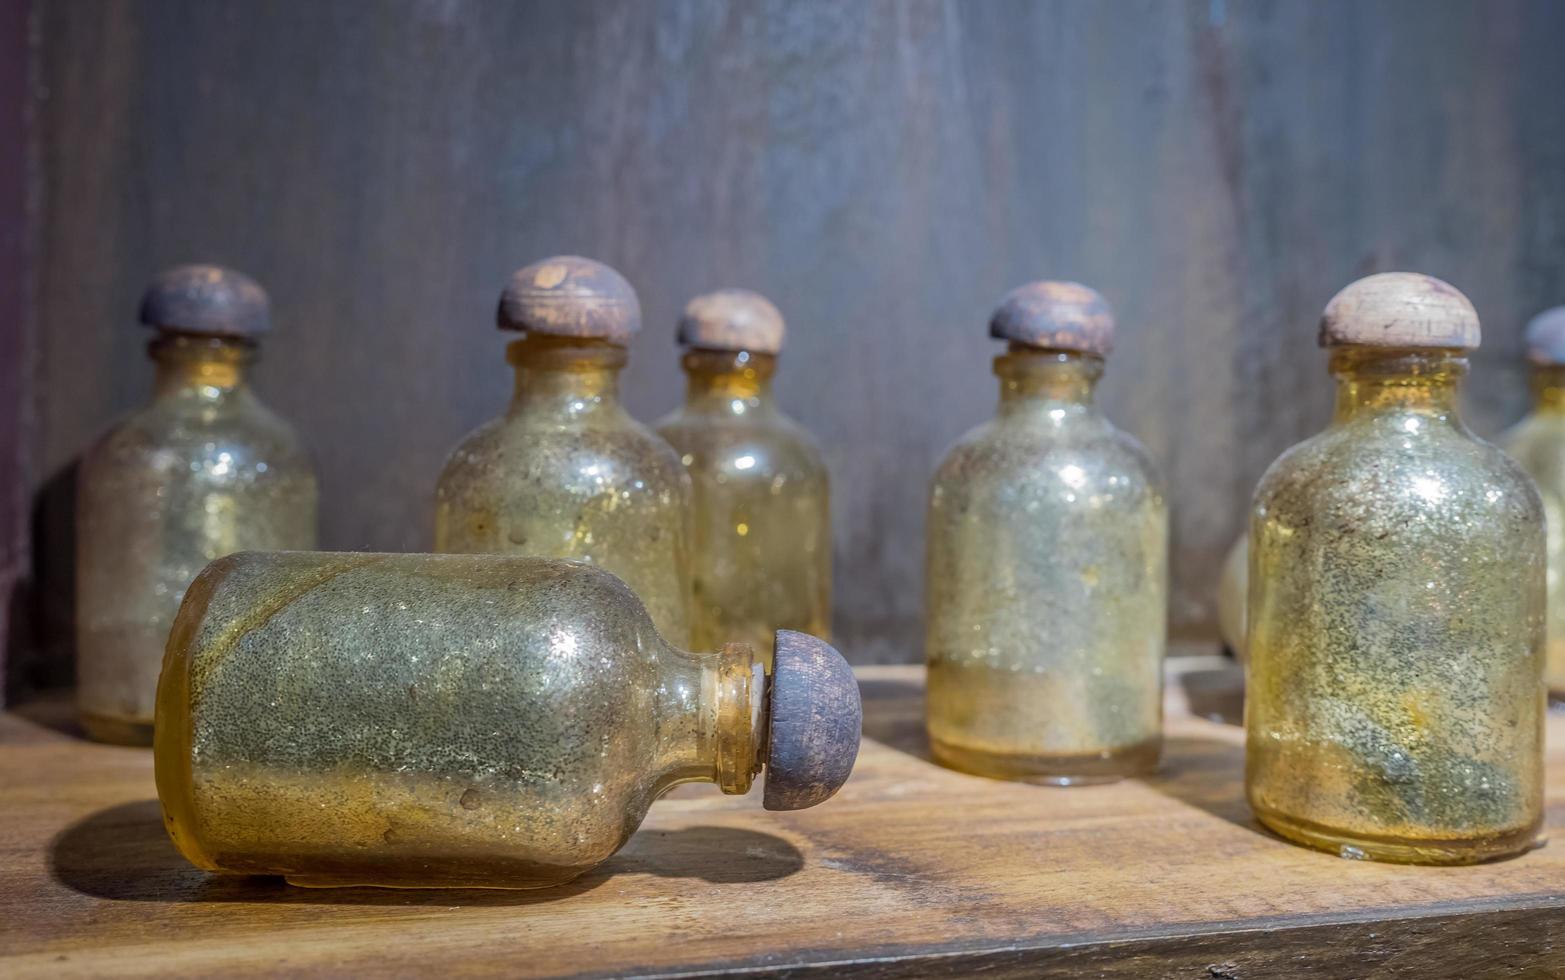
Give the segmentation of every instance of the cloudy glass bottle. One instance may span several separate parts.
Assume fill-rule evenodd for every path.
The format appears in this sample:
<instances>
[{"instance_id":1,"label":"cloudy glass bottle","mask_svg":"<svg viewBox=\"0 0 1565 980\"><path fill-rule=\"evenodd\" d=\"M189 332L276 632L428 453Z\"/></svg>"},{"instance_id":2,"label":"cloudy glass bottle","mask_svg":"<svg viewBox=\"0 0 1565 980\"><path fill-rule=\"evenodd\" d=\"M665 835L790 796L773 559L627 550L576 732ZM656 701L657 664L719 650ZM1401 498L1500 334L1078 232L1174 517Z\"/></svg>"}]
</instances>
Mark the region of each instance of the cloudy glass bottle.
<instances>
[{"instance_id":1,"label":"cloudy glass bottle","mask_svg":"<svg viewBox=\"0 0 1565 980\"><path fill-rule=\"evenodd\" d=\"M1248 557L1247 537L1241 534L1231 547L1225 558L1221 569L1216 599L1217 621L1219 636L1227 650L1243 664L1247 660L1246 625L1248 594Z\"/></svg>"},{"instance_id":2,"label":"cloudy glass bottle","mask_svg":"<svg viewBox=\"0 0 1565 980\"><path fill-rule=\"evenodd\" d=\"M191 586L170 638L157 703L156 779L167 827L183 854L201 868L229 873L283 875L296 885L535 888L566 882L605 860L627 841L655 799L682 782L715 782L727 793L744 795L765 768L764 807L788 811L821 803L846 781L858 749L861 715L857 684L842 657L819 639L784 630L776 636L776 667L766 674L746 642L694 654L664 642L637 597L615 576L585 563L525 556L250 553L217 561Z\"/></svg>"},{"instance_id":3,"label":"cloudy glass bottle","mask_svg":"<svg viewBox=\"0 0 1565 980\"><path fill-rule=\"evenodd\" d=\"M1337 384L1336 414L1326 430L1287 451L1266 472L1255 493L1250 525L1246 789L1251 806L1262 823L1289 840L1349 857L1416 863L1468 863L1512 854L1534 846L1541 822L1545 539L1542 505L1530 479L1504 453L1471 435L1458 414L1458 388L1481 331L1468 299L1440 279L1391 272L1360 280L1340 292L1326 308L1320 331Z\"/></svg>"},{"instance_id":4,"label":"cloudy glass bottle","mask_svg":"<svg viewBox=\"0 0 1565 980\"><path fill-rule=\"evenodd\" d=\"M184 266L165 272L146 290L140 320L158 331L148 350L156 366L153 400L102 437L82 458L77 503L77 701L83 728L95 740L151 745L156 684L168 631L187 585L210 560L244 549L311 549L316 543L317 484L311 461L293 430L261 403L247 381L260 337L270 326L267 296L252 279L216 266Z\"/></svg>"},{"instance_id":5,"label":"cloudy glass bottle","mask_svg":"<svg viewBox=\"0 0 1565 980\"><path fill-rule=\"evenodd\" d=\"M1010 344L993 364L1002 389L997 417L959 439L935 474L928 508L926 584L927 725L933 753L944 764L979 774L1064 785L1112 780L1154 769L1161 747L1161 673L1166 631L1167 508L1160 480L1143 447L1110 424L1092 403L1093 391L1112 343L1112 313L1097 292L1075 283L1039 282L1008 294L991 321L991 335Z\"/></svg>"},{"instance_id":6,"label":"cloudy glass bottle","mask_svg":"<svg viewBox=\"0 0 1565 980\"><path fill-rule=\"evenodd\" d=\"M769 658L772 635L782 627L826 637L830 624L831 554L828 473L812 437L778 408L771 385L784 335L783 317L766 298L746 290L724 290L692 299L678 326L688 390L684 404L660 422L656 430L674 447L693 482L691 555L694 645L703 648L737 636L753 644L763 658Z\"/></svg>"},{"instance_id":7,"label":"cloudy glass bottle","mask_svg":"<svg viewBox=\"0 0 1565 980\"><path fill-rule=\"evenodd\" d=\"M664 440L629 416L619 400L618 377L627 362L626 344L641 329L640 307L633 288L614 269L589 259L566 256L548 259L517 271L502 296L499 327L525 334L506 349L517 380L509 411L467 436L450 455L436 489L435 549L440 552L529 555L578 559L603 567L626 581L646 605L653 621L671 643L688 642L690 598L687 513L691 486L678 457Z\"/></svg>"},{"instance_id":8,"label":"cloudy glass bottle","mask_svg":"<svg viewBox=\"0 0 1565 980\"><path fill-rule=\"evenodd\" d=\"M1540 314L1529 323L1526 333L1528 359L1532 365L1533 411L1502 436L1501 445L1529 474L1536 483L1544 507L1547 536L1547 574L1545 680L1551 692L1565 696L1565 307L1556 307Z\"/></svg>"}]
</instances>

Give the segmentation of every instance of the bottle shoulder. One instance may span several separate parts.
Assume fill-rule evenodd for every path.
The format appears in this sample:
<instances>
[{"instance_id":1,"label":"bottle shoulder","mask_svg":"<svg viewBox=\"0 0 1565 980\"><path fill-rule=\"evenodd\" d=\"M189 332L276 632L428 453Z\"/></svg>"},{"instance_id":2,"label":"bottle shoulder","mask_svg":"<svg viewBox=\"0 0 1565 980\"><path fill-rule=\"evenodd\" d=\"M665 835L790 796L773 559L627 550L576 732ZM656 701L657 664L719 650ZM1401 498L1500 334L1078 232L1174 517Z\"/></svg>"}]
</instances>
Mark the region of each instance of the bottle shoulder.
<instances>
[{"instance_id":1,"label":"bottle shoulder","mask_svg":"<svg viewBox=\"0 0 1565 980\"><path fill-rule=\"evenodd\" d=\"M781 413L769 413L764 417L737 417L715 418L677 411L660 420L655 429L672 447L685 467L693 473L722 472L728 479L769 481L779 476L801 479L827 479L824 458L817 442L807 430Z\"/></svg>"},{"instance_id":2,"label":"bottle shoulder","mask_svg":"<svg viewBox=\"0 0 1565 980\"><path fill-rule=\"evenodd\" d=\"M461 485L497 483L521 491L527 487L566 486L581 492L598 492L612 486L640 483L643 489L685 492L689 482L675 450L654 431L626 415L611 425L597 424L589 426L538 425L511 415L490 420L465 436L449 454L439 482L442 492Z\"/></svg>"},{"instance_id":3,"label":"bottle shoulder","mask_svg":"<svg viewBox=\"0 0 1565 980\"><path fill-rule=\"evenodd\" d=\"M1079 500L1100 505L1107 501L1138 503L1149 500L1161 504L1164 498L1162 477L1145 448L1135 439L1096 415L1072 425L1050 427L1033 423L1018 425L1004 418L991 419L966 433L951 448L937 470L932 486L934 495L971 500L978 497L1062 494L1068 504Z\"/></svg>"},{"instance_id":4,"label":"bottle shoulder","mask_svg":"<svg viewBox=\"0 0 1565 980\"><path fill-rule=\"evenodd\" d=\"M1542 504L1532 481L1518 464L1501 449L1457 427L1408 417L1373 420L1373 424L1336 425L1287 450L1270 466L1257 485L1253 503L1257 515L1288 526L1305 527L1322 520L1336 522L1340 527L1394 529L1412 521L1439 521L1477 529L1485 516L1505 524L1542 522Z\"/></svg>"},{"instance_id":5,"label":"bottle shoulder","mask_svg":"<svg viewBox=\"0 0 1565 980\"><path fill-rule=\"evenodd\" d=\"M1565 416L1543 416L1534 414L1524 418L1501 434L1497 441L1501 449L1514 460L1541 485L1545 485L1558 494L1565 490Z\"/></svg>"},{"instance_id":6,"label":"bottle shoulder","mask_svg":"<svg viewBox=\"0 0 1565 980\"><path fill-rule=\"evenodd\" d=\"M156 402L129 414L102 435L83 456L84 475L105 471L154 470L173 478L184 472L199 473L208 481L221 482L225 476L238 480L287 477L315 481L314 461L295 428L253 397L239 405L190 402Z\"/></svg>"}]
</instances>

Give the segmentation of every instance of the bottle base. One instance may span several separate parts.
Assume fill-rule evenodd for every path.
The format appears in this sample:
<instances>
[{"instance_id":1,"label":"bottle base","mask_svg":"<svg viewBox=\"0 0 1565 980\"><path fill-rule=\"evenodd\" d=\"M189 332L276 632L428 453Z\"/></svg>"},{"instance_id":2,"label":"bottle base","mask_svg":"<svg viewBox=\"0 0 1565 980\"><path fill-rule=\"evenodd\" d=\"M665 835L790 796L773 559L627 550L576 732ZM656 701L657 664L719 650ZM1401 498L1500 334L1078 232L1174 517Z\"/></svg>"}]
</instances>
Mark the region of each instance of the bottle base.
<instances>
[{"instance_id":1,"label":"bottle base","mask_svg":"<svg viewBox=\"0 0 1565 980\"><path fill-rule=\"evenodd\" d=\"M1155 772L1161 752L1161 738L1155 738L1104 753L1088 755L1024 755L989 753L955 745L930 736L930 743L934 760L949 768L985 777L1053 786L1101 785Z\"/></svg>"},{"instance_id":2,"label":"bottle base","mask_svg":"<svg viewBox=\"0 0 1565 980\"><path fill-rule=\"evenodd\" d=\"M561 886L578 878L583 871L572 871L556 877L498 880L494 878L466 879L457 878L405 880L392 875L385 877L374 877L362 875L312 874L292 874L284 876L284 880L292 886L311 889L360 888L368 887L403 890L419 889L513 891L530 891Z\"/></svg>"},{"instance_id":3,"label":"bottle base","mask_svg":"<svg viewBox=\"0 0 1565 980\"><path fill-rule=\"evenodd\" d=\"M109 744L142 747L150 747L153 743L153 723L100 715L82 709L79 713L79 721L85 733L91 740Z\"/></svg>"},{"instance_id":4,"label":"bottle base","mask_svg":"<svg viewBox=\"0 0 1565 980\"><path fill-rule=\"evenodd\" d=\"M1523 829L1492 836L1472 839L1409 839L1352 834L1256 807L1252 802L1252 809L1263 826L1289 842L1334 854L1342 858L1404 864L1445 865L1469 865L1513 857L1542 845L1541 821Z\"/></svg>"}]
</instances>

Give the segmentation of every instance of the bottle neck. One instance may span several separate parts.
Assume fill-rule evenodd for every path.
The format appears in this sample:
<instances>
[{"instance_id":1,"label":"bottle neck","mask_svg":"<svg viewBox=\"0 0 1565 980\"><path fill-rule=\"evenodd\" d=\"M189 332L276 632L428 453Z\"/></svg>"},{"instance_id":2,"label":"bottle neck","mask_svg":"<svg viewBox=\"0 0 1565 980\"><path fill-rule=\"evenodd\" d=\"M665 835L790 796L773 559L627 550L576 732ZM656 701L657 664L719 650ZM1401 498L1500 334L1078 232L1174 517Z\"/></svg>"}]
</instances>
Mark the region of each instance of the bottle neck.
<instances>
[{"instance_id":1,"label":"bottle neck","mask_svg":"<svg viewBox=\"0 0 1565 980\"><path fill-rule=\"evenodd\" d=\"M1455 424L1459 423L1457 399L1461 380L1467 370L1467 360L1462 351L1439 349L1384 349L1364 347L1341 347L1332 351L1329 370L1338 381L1334 423L1340 423L1366 415L1415 413Z\"/></svg>"},{"instance_id":2,"label":"bottle neck","mask_svg":"<svg viewBox=\"0 0 1565 980\"><path fill-rule=\"evenodd\" d=\"M775 355L738 351L722 351L691 349L682 356L681 364L687 376L686 408L693 412L737 416L774 409L771 380L776 370L777 359Z\"/></svg>"},{"instance_id":3,"label":"bottle neck","mask_svg":"<svg viewBox=\"0 0 1565 980\"><path fill-rule=\"evenodd\" d=\"M1103 369L1103 359L1079 352L1039 349L1013 344L1006 353L994 358L993 371L1000 380L1000 414L1005 415L1040 407L1053 410L1086 410L1091 408L1094 390Z\"/></svg>"},{"instance_id":4,"label":"bottle neck","mask_svg":"<svg viewBox=\"0 0 1565 980\"><path fill-rule=\"evenodd\" d=\"M1565 365L1540 365L1533 368L1531 380L1535 401L1535 411L1540 414L1565 416Z\"/></svg>"},{"instance_id":5,"label":"bottle neck","mask_svg":"<svg viewBox=\"0 0 1565 980\"><path fill-rule=\"evenodd\" d=\"M624 347L603 340L530 335L507 346L507 359L515 371L515 386L510 411L513 415L524 412L556 415L569 419L580 419L602 413L619 411L619 374L629 359Z\"/></svg>"},{"instance_id":6,"label":"bottle neck","mask_svg":"<svg viewBox=\"0 0 1565 980\"><path fill-rule=\"evenodd\" d=\"M248 369L257 357L257 348L252 340L168 333L163 333L148 344L148 353L156 364L154 400L189 399L216 402L248 390Z\"/></svg>"},{"instance_id":7,"label":"bottle neck","mask_svg":"<svg viewBox=\"0 0 1565 980\"><path fill-rule=\"evenodd\" d=\"M672 651L672 669L666 672L658 690L658 795L677 784L687 782L714 782L727 794L741 795L748 792L764 761L768 680L749 643L735 642L710 655Z\"/></svg>"}]
</instances>

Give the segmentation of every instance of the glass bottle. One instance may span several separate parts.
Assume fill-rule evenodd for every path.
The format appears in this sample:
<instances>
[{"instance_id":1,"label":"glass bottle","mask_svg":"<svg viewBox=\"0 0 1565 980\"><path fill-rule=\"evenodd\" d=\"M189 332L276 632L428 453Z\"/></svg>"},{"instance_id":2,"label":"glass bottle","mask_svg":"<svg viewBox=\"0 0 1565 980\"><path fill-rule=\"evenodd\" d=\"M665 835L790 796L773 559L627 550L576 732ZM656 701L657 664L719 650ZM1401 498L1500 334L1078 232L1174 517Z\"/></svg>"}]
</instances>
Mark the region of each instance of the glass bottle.
<instances>
[{"instance_id":1,"label":"glass bottle","mask_svg":"<svg viewBox=\"0 0 1565 980\"><path fill-rule=\"evenodd\" d=\"M1113 340L1112 314L1102 297L1084 285L1039 281L1007 295L990 323L990 335L1009 342L1009 350L993 362L1001 392L998 416L959 439L934 476L928 511L926 585L927 726L934 756L949 766L983 775L1063 785L1109 781L1154 769L1161 750L1162 665L1166 636L1167 509L1158 474L1141 445L1109 423L1093 404L1092 394Z\"/></svg>"},{"instance_id":2,"label":"glass bottle","mask_svg":"<svg viewBox=\"0 0 1565 980\"><path fill-rule=\"evenodd\" d=\"M1216 602L1219 635L1224 645L1241 664L1247 662L1246 636L1246 609L1248 598L1248 558L1247 537L1241 533L1227 554L1221 569Z\"/></svg>"},{"instance_id":3,"label":"glass bottle","mask_svg":"<svg viewBox=\"0 0 1565 980\"><path fill-rule=\"evenodd\" d=\"M260 402L248 383L248 369L257 356L258 337L270 328L266 293L249 277L217 266L183 266L162 273L145 292L140 320L158 331L148 350L157 367L153 400L102 437L81 459L77 505L77 702L82 725L92 739L150 746L158 672L169 628L187 585L210 560L247 548L308 549L316 545L317 484L312 464L294 431Z\"/></svg>"},{"instance_id":4,"label":"glass bottle","mask_svg":"<svg viewBox=\"0 0 1565 980\"><path fill-rule=\"evenodd\" d=\"M731 643L713 653L689 653L663 642L635 594L616 576L581 562L530 557L247 552L215 562L192 584L170 637L157 703L156 779L167 827L184 856L205 870L285 876L296 885L532 888L564 883L605 860L626 842L654 800L680 782L716 782L726 793L745 794L764 764L766 809L801 809L827 800L849 776L859 743L861 709L854 675L834 649L811 636L779 632L775 670L765 675L747 643Z\"/></svg>"},{"instance_id":5,"label":"glass bottle","mask_svg":"<svg viewBox=\"0 0 1565 980\"><path fill-rule=\"evenodd\" d=\"M1345 287L1326 307L1320 335L1338 384L1335 415L1327 429L1284 453L1263 476L1254 496L1250 527L1246 788L1250 804L1263 825L1294 842L1355 858L1418 863L1468 864L1533 847L1542 814L1544 531L1542 506L1531 482L1514 462L1470 433L1457 413L1459 383L1480 337L1478 318L1466 297L1440 279L1388 272Z\"/></svg>"},{"instance_id":6,"label":"glass bottle","mask_svg":"<svg viewBox=\"0 0 1565 980\"><path fill-rule=\"evenodd\" d=\"M619 401L618 378L627 361L626 344L642 327L639 304L632 286L612 268L589 259L563 255L518 270L502 296L498 319L500 328L525 332L506 352L516 374L515 393L507 413L472 432L453 450L438 481L434 549L439 552L532 555L578 559L598 565L623 578L643 600L659 630L670 642L685 644L689 636L688 504L691 486L677 455L662 439L629 416Z\"/></svg>"},{"instance_id":7,"label":"glass bottle","mask_svg":"<svg viewBox=\"0 0 1565 980\"><path fill-rule=\"evenodd\" d=\"M692 480L693 644L702 649L735 637L749 641L765 661L770 659L772 636L779 627L828 637L830 624L831 556L828 473L811 436L777 407L771 385L785 331L781 313L763 296L744 290L725 290L693 298L678 325L687 382L686 403L659 423L656 430L675 448Z\"/></svg>"},{"instance_id":8,"label":"glass bottle","mask_svg":"<svg viewBox=\"0 0 1565 980\"><path fill-rule=\"evenodd\" d=\"M1533 411L1503 435L1500 444L1536 482L1544 507L1547 538L1547 571L1545 680L1549 690L1565 696L1565 305L1545 311L1530 322L1526 332L1528 358L1532 365Z\"/></svg>"}]
</instances>

